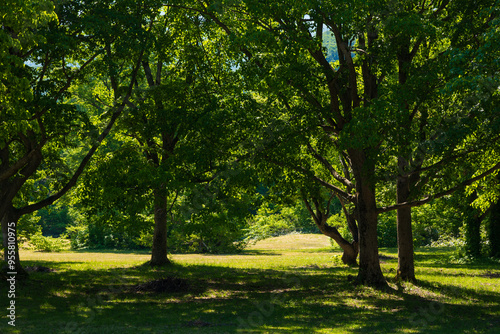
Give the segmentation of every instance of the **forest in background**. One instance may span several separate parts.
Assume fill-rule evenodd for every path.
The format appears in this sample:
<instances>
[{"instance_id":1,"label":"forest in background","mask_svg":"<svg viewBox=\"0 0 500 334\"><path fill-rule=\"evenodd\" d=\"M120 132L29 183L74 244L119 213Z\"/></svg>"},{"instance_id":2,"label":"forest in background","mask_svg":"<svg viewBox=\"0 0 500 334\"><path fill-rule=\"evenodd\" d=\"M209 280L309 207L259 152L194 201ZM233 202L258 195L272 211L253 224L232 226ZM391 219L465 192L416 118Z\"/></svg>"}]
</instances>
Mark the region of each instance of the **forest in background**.
<instances>
[{"instance_id":1,"label":"forest in background","mask_svg":"<svg viewBox=\"0 0 500 334\"><path fill-rule=\"evenodd\" d=\"M5 246L8 223L15 222L19 241L30 240L37 248L57 248L62 239L70 238L72 248L152 249L151 265L167 265L169 252L234 253L253 240L296 231L325 233L343 249L345 264L359 263L359 282L374 285L385 284L378 260L378 247L399 247L399 272L403 279L414 279L413 247L435 244L461 246L460 259L500 255L499 108L499 7L497 1L275 1L143 1L57 1L35 0L20 4L9 0L2 10L1 53L0 215Z\"/></svg>"}]
</instances>

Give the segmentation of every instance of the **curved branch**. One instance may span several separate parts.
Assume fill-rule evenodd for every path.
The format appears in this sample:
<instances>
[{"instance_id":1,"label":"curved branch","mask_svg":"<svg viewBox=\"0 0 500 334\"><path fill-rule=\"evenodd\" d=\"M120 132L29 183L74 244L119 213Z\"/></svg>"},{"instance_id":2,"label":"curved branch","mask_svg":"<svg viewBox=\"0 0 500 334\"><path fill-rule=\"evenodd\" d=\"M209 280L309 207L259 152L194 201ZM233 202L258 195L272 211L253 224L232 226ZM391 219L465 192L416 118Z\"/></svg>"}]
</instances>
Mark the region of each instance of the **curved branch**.
<instances>
[{"instance_id":1,"label":"curved branch","mask_svg":"<svg viewBox=\"0 0 500 334\"><path fill-rule=\"evenodd\" d=\"M353 189L354 185L351 181L344 177L339 174L332 165L311 146L310 143L306 143L309 150L312 154L314 158L322 164L330 173L335 179L343 184L347 187Z\"/></svg>"},{"instance_id":2,"label":"curved branch","mask_svg":"<svg viewBox=\"0 0 500 334\"><path fill-rule=\"evenodd\" d=\"M354 203L355 201L355 196L352 195L315 175L311 172L305 168L301 166L291 166L265 156L264 158L268 161L279 166L289 168L298 172L302 174L307 177L311 178L326 188L332 191L336 194L341 196L347 200Z\"/></svg>"},{"instance_id":3,"label":"curved branch","mask_svg":"<svg viewBox=\"0 0 500 334\"><path fill-rule=\"evenodd\" d=\"M31 150L25 155L20 159L18 160L11 166L5 171L3 171L0 175L0 182L8 179L13 176L19 171L34 157L38 154L41 149L42 145L38 145L37 147Z\"/></svg>"},{"instance_id":4,"label":"curved branch","mask_svg":"<svg viewBox=\"0 0 500 334\"><path fill-rule=\"evenodd\" d=\"M377 208L377 213L383 213L403 208L421 206L430 202L433 200L449 195L461 188L470 185L475 182L487 176L500 168L500 162L494 166L481 174L468 180L464 181L453 187L445 191L432 195L426 197L420 200L400 203L390 206L385 207Z\"/></svg>"}]
</instances>

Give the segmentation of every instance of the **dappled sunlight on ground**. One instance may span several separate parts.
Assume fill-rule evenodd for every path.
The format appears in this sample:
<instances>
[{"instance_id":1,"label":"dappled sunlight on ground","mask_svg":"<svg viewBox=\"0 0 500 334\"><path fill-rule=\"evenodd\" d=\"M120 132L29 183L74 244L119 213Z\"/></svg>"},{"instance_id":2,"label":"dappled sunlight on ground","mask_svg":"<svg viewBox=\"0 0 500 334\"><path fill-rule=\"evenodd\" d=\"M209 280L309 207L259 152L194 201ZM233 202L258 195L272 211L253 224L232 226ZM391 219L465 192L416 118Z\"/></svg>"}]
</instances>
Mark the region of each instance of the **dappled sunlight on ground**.
<instances>
[{"instance_id":1,"label":"dappled sunlight on ground","mask_svg":"<svg viewBox=\"0 0 500 334\"><path fill-rule=\"evenodd\" d=\"M381 249L382 269L392 289L382 291L367 287L354 285L348 278L356 275L357 269L342 265L338 259L340 252L331 248L321 235L289 235L262 241L239 254L229 255L179 254L170 255L174 265L154 269L145 264L149 259L149 253L90 251L51 253L23 251L21 257L25 266L45 266L53 271L33 271L29 280L19 284L17 303L18 320L16 328L9 328L6 333L76 333L72 328L91 334L174 333L298 333L494 333L500 324L500 277L497 264L486 263L457 265L446 263L453 250L441 249L417 250L417 284L393 281L398 257L394 249ZM0 298L0 307L5 308L5 300Z\"/></svg>"}]
</instances>

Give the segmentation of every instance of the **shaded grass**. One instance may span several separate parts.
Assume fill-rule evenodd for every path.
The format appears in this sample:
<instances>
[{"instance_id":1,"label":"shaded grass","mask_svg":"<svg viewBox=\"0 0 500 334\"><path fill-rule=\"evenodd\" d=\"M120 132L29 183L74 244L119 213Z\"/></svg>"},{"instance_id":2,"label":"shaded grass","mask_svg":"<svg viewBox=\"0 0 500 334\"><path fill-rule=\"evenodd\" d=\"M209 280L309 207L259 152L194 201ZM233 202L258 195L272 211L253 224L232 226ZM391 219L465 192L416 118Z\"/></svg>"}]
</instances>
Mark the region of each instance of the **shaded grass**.
<instances>
[{"instance_id":1,"label":"shaded grass","mask_svg":"<svg viewBox=\"0 0 500 334\"><path fill-rule=\"evenodd\" d=\"M488 263L469 265L447 265L446 260L450 254L450 249L424 249L416 251L418 284L390 281L391 290L386 292L350 284L348 276L357 274L356 268L343 267L338 261L339 253L310 248L273 250L268 248L253 249L237 255L173 255L174 265L155 270L144 264L149 258L148 254L118 253L74 252L53 254L26 252L21 254L25 265L42 265L57 270L49 273L32 273L30 281L18 282L16 304L17 320L15 329L6 325L6 317L0 324L1 333L203 333L498 333L500 326L500 279L490 274L499 272L498 264ZM134 286L166 277L178 277L186 280L190 288L184 291L165 293L137 291ZM397 263L396 255L393 249L382 249L382 267L386 277L394 277ZM4 311L7 306L5 284L2 283L0 306Z\"/></svg>"}]
</instances>

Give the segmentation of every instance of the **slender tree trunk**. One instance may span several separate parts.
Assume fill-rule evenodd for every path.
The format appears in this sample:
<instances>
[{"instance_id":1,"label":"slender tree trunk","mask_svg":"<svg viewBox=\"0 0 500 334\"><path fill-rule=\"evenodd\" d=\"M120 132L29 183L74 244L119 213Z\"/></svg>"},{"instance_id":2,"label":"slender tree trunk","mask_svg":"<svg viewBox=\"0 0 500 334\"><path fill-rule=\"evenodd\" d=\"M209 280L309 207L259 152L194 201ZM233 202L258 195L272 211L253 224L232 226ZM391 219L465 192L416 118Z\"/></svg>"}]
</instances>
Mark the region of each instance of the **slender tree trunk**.
<instances>
[{"instance_id":1,"label":"slender tree trunk","mask_svg":"<svg viewBox=\"0 0 500 334\"><path fill-rule=\"evenodd\" d=\"M416 281L414 266L414 253L412 229L411 207L406 208L401 208L397 210L397 232L398 254L398 268L396 277L406 281ZM408 176L399 176L397 180L397 203L404 203L408 201L410 196L410 180ZM406 168L406 161L400 157L398 162L401 172Z\"/></svg>"},{"instance_id":2,"label":"slender tree trunk","mask_svg":"<svg viewBox=\"0 0 500 334\"><path fill-rule=\"evenodd\" d=\"M481 253L481 240L480 231L481 221L482 221L480 212L471 205L474 200L477 199L477 193L475 192L469 196L468 195L467 202L465 205L464 211L465 217L465 250L467 255L471 257L476 258L480 257Z\"/></svg>"},{"instance_id":3,"label":"slender tree trunk","mask_svg":"<svg viewBox=\"0 0 500 334\"><path fill-rule=\"evenodd\" d=\"M356 150L352 150L350 154L353 172L356 182L356 198L357 200L356 207L359 235L359 270L357 280L359 283L377 287L386 287L387 283L381 270L378 251L377 228L378 210L377 210L374 184L372 179L374 176L374 165L367 158L364 152Z\"/></svg>"},{"instance_id":4,"label":"slender tree trunk","mask_svg":"<svg viewBox=\"0 0 500 334\"><path fill-rule=\"evenodd\" d=\"M475 213L467 217L466 226L466 234L465 232L466 245L465 250L467 255L473 258L479 258L481 255L481 242L480 229L481 223L480 214Z\"/></svg>"},{"instance_id":5,"label":"slender tree trunk","mask_svg":"<svg viewBox=\"0 0 500 334\"><path fill-rule=\"evenodd\" d=\"M490 247L489 255L496 258L500 258L500 197L493 205L491 209L490 216L489 226L488 231L488 236Z\"/></svg>"},{"instance_id":6,"label":"slender tree trunk","mask_svg":"<svg viewBox=\"0 0 500 334\"><path fill-rule=\"evenodd\" d=\"M152 254L150 264L152 266L161 266L171 264L167 256L167 191L160 186L160 187L154 190L154 222L155 222L153 239Z\"/></svg>"}]
</instances>

